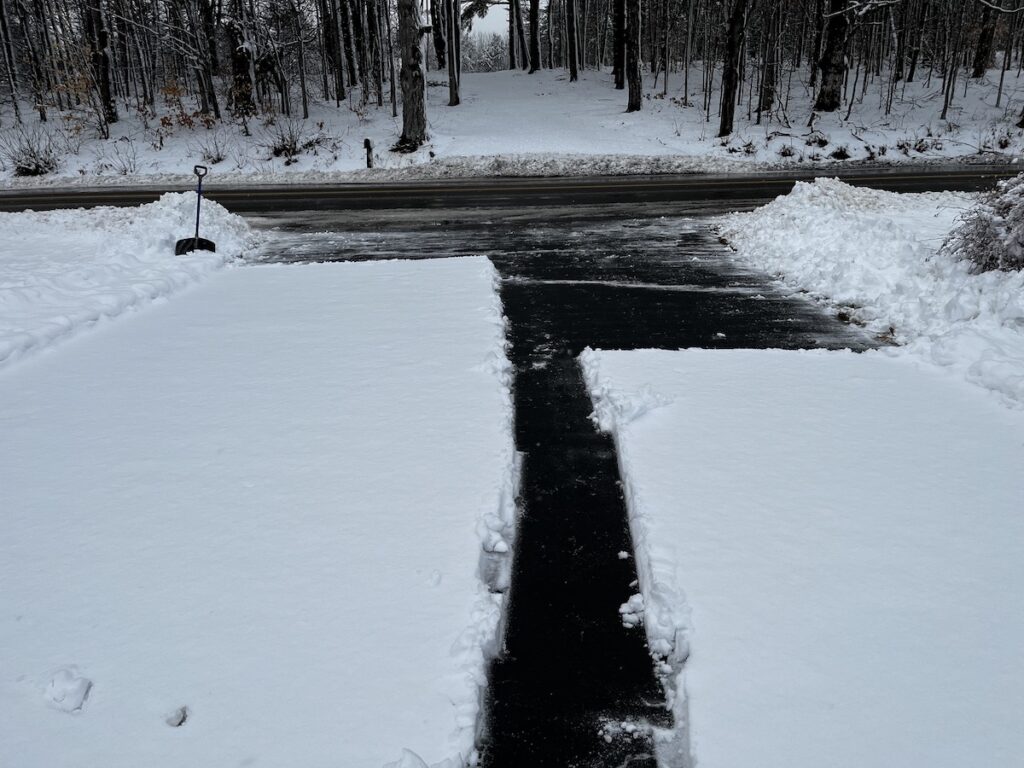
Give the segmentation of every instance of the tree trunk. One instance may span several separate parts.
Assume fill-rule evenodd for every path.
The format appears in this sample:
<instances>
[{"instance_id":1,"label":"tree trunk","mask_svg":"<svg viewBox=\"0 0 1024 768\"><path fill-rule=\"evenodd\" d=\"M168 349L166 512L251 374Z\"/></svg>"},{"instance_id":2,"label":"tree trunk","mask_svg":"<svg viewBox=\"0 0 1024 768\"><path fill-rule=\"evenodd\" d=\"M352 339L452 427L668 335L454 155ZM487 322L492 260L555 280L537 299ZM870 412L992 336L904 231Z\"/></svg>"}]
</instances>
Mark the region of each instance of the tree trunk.
<instances>
[{"instance_id":1,"label":"tree trunk","mask_svg":"<svg viewBox=\"0 0 1024 768\"><path fill-rule=\"evenodd\" d=\"M508 32L507 36L508 46L508 70L514 70L517 68L516 47L516 38L514 12L514 4L513 0L508 0Z\"/></svg>"},{"instance_id":2,"label":"tree trunk","mask_svg":"<svg viewBox=\"0 0 1024 768\"><path fill-rule=\"evenodd\" d=\"M400 54L402 63L401 74L403 132L399 141L392 150L403 152L411 152L420 147L426 140L425 81L422 64L422 55L420 45L420 38L423 33L420 20L418 0L397 0Z\"/></svg>"},{"instance_id":3,"label":"tree trunk","mask_svg":"<svg viewBox=\"0 0 1024 768\"><path fill-rule=\"evenodd\" d=\"M732 132L739 85L739 61L745 28L747 0L734 0L733 6L728 18L725 39L724 67L723 71L720 116L719 137L729 136Z\"/></svg>"},{"instance_id":4,"label":"tree trunk","mask_svg":"<svg viewBox=\"0 0 1024 768\"><path fill-rule=\"evenodd\" d=\"M301 16L295 0L291 0L291 5L293 18L297 39L297 63L299 72L300 88L300 92L303 115L303 119L308 119L309 115L309 106L306 77L305 52Z\"/></svg>"},{"instance_id":5,"label":"tree trunk","mask_svg":"<svg viewBox=\"0 0 1024 768\"><path fill-rule=\"evenodd\" d=\"M43 93L49 86L48 70L44 65L38 52L40 47L45 47L45 30L43 40L39 41L42 46L37 46L30 31L30 20L28 12L20 1L17 4L23 39L25 40L27 52L29 57L34 104L39 116L40 122L47 122L47 111ZM15 115L20 121L20 115L15 103ZM145 81L143 77L143 86L145 87Z\"/></svg>"},{"instance_id":6,"label":"tree trunk","mask_svg":"<svg viewBox=\"0 0 1024 768\"><path fill-rule=\"evenodd\" d=\"M447 8L448 0L431 0L430 7L430 15L432 27L432 32L437 68L440 70L445 68L447 59L446 39L447 29Z\"/></svg>"},{"instance_id":7,"label":"tree trunk","mask_svg":"<svg viewBox=\"0 0 1024 768\"><path fill-rule=\"evenodd\" d=\"M383 106L383 53L381 45L380 22L378 15L377 0L366 0L363 11L364 27L364 33L367 49L367 72L365 76L373 81L373 90L378 107Z\"/></svg>"},{"instance_id":8,"label":"tree trunk","mask_svg":"<svg viewBox=\"0 0 1024 768\"><path fill-rule=\"evenodd\" d=\"M780 63L779 49L780 19L776 8L765 21L766 28L765 35L766 35L761 85L759 91L759 97L757 109L758 122L760 122L762 113L770 111L774 108Z\"/></svg>"},{"instance_id":9,"label":"tree trunk","mask_svg":"<svg viewBox=\"0 0 1024 768\"><path fill-rule=\"evenodd\" d=\"M340 43L344 49L345 61L349 76L349 83L350 89L360 83L360 79L356 63L354 37L352 27L352 15L349 0L335 0L337 7L338 22L340 27Z\"/></svg>"},{"instance_id":10,"label":"tree trunk","mask_svg":"<svg viewBox=\"0 0 1024 768\"><path fill-rule=\"evenodd\" d=\"M529 25L530 31L529 48L530 66L529 73L532 74L536 72L541 68L540 35L540 0L529 0Z\"/></svg>"},{"instance_id":11,"label":"tree trunk","mask_svg":"<svg viewBox=\"0 0 1024 768\"><path fill-rule=\"evenodd\" d=\"M393 41L392 26L389 0L385 0L385 16L388 46L389 74L390 96L390 100L392 108L392 116L397 118L398 114L397 108L396 77L394 60Z\"/></svg>"},{"instance_id":12,"label":"tree trunk","mask_svg":"<svg viewBox=\"0 0 1024 768\"><path fill-rule=\"evenodd\" d=\"M118 121L118 115L113 95L109 41L109 33L99 0L93 0L96 4L87 6L85 13L86 30L89 40L91 69L100 104L103 119L107 125Z\"/></svg>"},{"instance_id":13,"label":"tree trunk","mask_svg":"<svg viewBox=\"0 0 1024 768\"><path fill-rule=\"evenodd\" d=\"M199 0L199 9L203 27L203 35L205 39L205 43L206 53L209 59L210 65L212 72L217 72L220 65L217 48L216 23L213 5L211 0Z\"/></svg>"},{"instance_id":14,"label":"tree trunk","mask_svg":"<svg viewBox=\"0 0 1024 768\"><path fill-rule=\"evenodd\" d=\"M547 18L546 33L548 60L548 69L554 69L554 45L553 34L552 11L554 0L548 0L547 9Z\"/></svg>"},{"instance_id":15,"label":"tree trunk","mask_svg":"<svg viewBox=\"0 0 1024 768\"><path fill-rule=\"evenodd\" d=\"M245 6L243 0L233 0L231 16L226 25L231 53L232 84L230 94L231 113L237 118L245 118L254 115L256 111L254 100L254 86L252 74L252 51L243 29Z\"/></svg>"},{"instance_id":16,"label":"tree trunk","mask_svg":"<svg viewBox=\"0 0 1024 768\"><path fill-rule=\"evenodd\" d=\"M625 88L625 62L626 32L626 0L611 0L614 4L613 59L613 71L616 89L621 90Z\"/></svg>"},{"instance_id":17,"label":"tree trunk","mask_svg":"<svg viewBox=\"0 0 1024 768\"><path fill-rule=\"evenodd\" d=\"M929 0L924 0L918 16L918 21L915 26L912 45L911 45L906 83L910 83L914 82L922 44L922 40L929 7Z\"/></svg>"},{"instance_id":18,"label":"tree trunk","mask_svg":"<svg viewBox=\"0 0 1024 768\"><path fill-rule=\"evenodd\" d=\"M449 106L456 106L461 103L460 88L460 75L461 71L460 54L458 40L460 34L459 21L459 0L443 0L446 4L444 15L447 27L446 34L449 43L447 49L447 61L449 84Z\"/></svg>"},{"instance_id":19,"label":"tree trunk","mask_svg":"<svg viewBox=\"0 0 1024 768\"><path fill-rule=\"evenodd\" d=\"M991 62L996 22L995 14L991 8L983 5L982 10L981 30L973 62L972 73L971 77L975 79L982 78Z\"/></svg>"},{"instance_id":20,"label":"tree trunk","mask_svg":"<svg viewBox=\"0 0 1024 768\"><path fill-rule=\"evenodd\" d=\"M628 85L628 95L627 112L640 111L642 103L642 81L640 55L640 45L641 23L640 0L628 0L626 7L626 33L625 72Z\"/></svg>"},{"instance_id":21,"label":"tree trunk","mask_svg":"<svg viewBox=\"0 0 1024 768\"><path fill-rule=\"evenodd\" d=\"M15 64L11 41L6 4L6 0L0 0L0 36L2 43L4 58L12 104L16 122L20 124L22 120L18 100L18 91L16 79ZM45 121L45 110L40 114Z\"/></svg>"},{"instance_id":22,"label":"tree trunk","mask_svg":"<svg viewBox=\"0 0 1024 768\"><path fill-rule=\"evenodd\" d=\"M515 6L516 31L518 42L519 64L522 69L528 69L530 65L527 54L528 51L521 5L520 0L510 0Z\"/></svg>"},{"instance_id":23,"label":"tree trunk","mask_svg":"<svg viewBox=\"0 0 1024 768\"><path fill-rule=\"evenodd\" d=\"M320 13L323 36L324 57L330 61L330 69L332 70L336 105L340 107L340 102L346 98L344 79L344 64L343 43L341 37L341 29L336 4L330 3L326 0L320 0ZM328 90L325 70L324 75L324 91Z\"/></svg>"},{"instance_id":24,"label":"tree trunk","mask_svg":"<svg viewBox=\"0 0 1024 768\"><path fill-rule=\"evenodd\" d=\"M820 62L821 47L825 23L824 0L815 0L815 13L814 34L811 46L811 61L812 61L809 85L809 89L815 89L817 85Z\"/></svg>"},{"instance_id":25,"label":"tree trunk","mask_svg":"<svg viewBox=\"0 0 1024 768\"><path fill-rule=\"evenodd\" d=\"M829 15L826 25L824 48L820 63L821 75L821 83L814 109L823 112L833 112L841 106L843 84L846 72L846 50L850 26L850 21L846 10L847 4L846 0L829 0Z\"/></svg>"},{"instance_id":26,"label":"tree trunk","mask_svg":"<svg viewBox=\"0 0 1024 768\"><path fill-rule=\"evenodd\" d=\"M570 76L568 81L573 82L578 81L578 44L576 18L577 11L576 4L576 0L565 0L566 17L567 54Z\"/></svg>"}]
</instances>

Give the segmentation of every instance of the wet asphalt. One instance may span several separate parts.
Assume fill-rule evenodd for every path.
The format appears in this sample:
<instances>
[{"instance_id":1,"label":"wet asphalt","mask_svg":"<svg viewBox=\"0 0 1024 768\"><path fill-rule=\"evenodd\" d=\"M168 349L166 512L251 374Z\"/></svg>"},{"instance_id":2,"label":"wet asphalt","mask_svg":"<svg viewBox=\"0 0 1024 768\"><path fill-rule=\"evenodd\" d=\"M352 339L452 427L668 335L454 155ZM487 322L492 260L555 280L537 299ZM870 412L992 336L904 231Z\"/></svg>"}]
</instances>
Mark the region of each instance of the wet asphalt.
<instances>
[{"instance_id":1,"label":"wet asphalt","mask_svg":"<svg viewBox=\"0 0 1024 768\"><path fill-rule=\"evenodd\" d=\"M381 213L394 209L447 211L457 207L496 206L506 207L674 203L699 204L710 199L735 202L750 198L765 202L792 189L794 183L822 176L838 177L850 184L903 192L946 190L972 191L992 188L996 179L1012 177L1020 171L1016 158L999 155L981 155L951 163L910 159L897 163L834 162L814 167L794 167L748 172L558 177L448 177L443 165L427 164L418 170L394 171L378 170L337 175L333 181L303 182L300 173L293 177L298 183L256 183L215 166L204 184L204 194L236 213L306 212L315 210L337 214L357 210ZM124 184L122 180L108 178L109 184L56 186L14 186L0 190L0 211L15 211L103 205L137 205L158 199L163 192L194 189L194 180L167 184ZM427 178L402 178L404 174L423 175ZM186 179L189 168L180 169Z\"/></svg>"},{"instance_id":2,"label":"wet asphalt","mask_svg":"<svg viewBox=\"0 0 1024 768\"><path fill-rule=\"evenodd\" d=\"M509 356L514 366L515 440L523 459L518 523L502 650L490 665L485 711L478 741L482 766L493 768L656 766L654 727L672 727L672 717L642 629L623 627L618 607L638 591L628 517L613 439L597 430L590 418L592 408L577 359L582 349L690 348L868 348L878 343L803 297L792 295L766 275L745 268L716 237L707 218L658 215L656 207L601 209L560 208L533 214L477 211L428 221L396 213L385 227L350 221L344 231L309 233L329 222L318 217L267 220L262 224L277 227L277 238L262 258L266 261L287 262L487 255L501 274L501 296L508 321Z\"/></svg>"}]
</instances>

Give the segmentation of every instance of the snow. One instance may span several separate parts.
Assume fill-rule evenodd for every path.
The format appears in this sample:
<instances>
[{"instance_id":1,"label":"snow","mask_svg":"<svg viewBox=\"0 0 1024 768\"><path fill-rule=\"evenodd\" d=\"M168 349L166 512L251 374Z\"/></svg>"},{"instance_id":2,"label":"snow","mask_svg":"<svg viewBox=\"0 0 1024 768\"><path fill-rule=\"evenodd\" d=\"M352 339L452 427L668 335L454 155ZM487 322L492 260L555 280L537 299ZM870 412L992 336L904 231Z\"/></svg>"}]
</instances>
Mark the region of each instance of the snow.
<instances>
[{"instance_id":1,"label":"snow","mask_svg":"<svg viewBox=\"0 0 1024 768\"><path fill-rule=\"evenodd\" d=\"M142 181L166 185L191 182L190 170L196 162L211 166L211 184L366 181L473 176L531 176L746 171L802 165L825 167L852 162L898 163L980 159L1013 163L1024 150L1024 133L1013 125L1024 104L1024 79L1010 71L1000 107L995 105L999 70L993 69L981 81L970 80L954 102L947 121L938 120L944 103L939 79L908 84L888 116L880 106L880 94L889 78L879 77L846 119L845 112L816 116L813 129L806 128L815 94L804 85L806 70L790 82L784 111L760 123L740 107L734 133L727 141L717 138L717 95L710 116L701 108L704 71L700 62L691 67L689 95L683 92L683 72L671 72L667 97L645 77L642 111L626 114L626 92L615 90L609 72L583 71L575 84L564 71L466 73L461 78L462 105L448 108L446 73L427 73L428 142L414 154L390 153L401 132L401 118L391 117L391 107L312 101L309 120L281 116L248 123L248 135L240 124L229 121L210 127L177 125L175 111L166 112L172 127L138 119L133 105L121 105L122 120L112 125L110 141L70 131L56 142L66 147L55 175L15 179L11 164L0 159L0 175L7 186L123 184ZM280 131L294 132L309 149L292 158L274 157L270 149ZM373 143L375 169L366 169L363 141L368 138ZM830 157L841 148L851 156L848 162Z\"/></svg>"},{"instance_id":2,"label":"snow","mask_svg":"<svg viewBox=\"0 0 1024 768\"><path fill-rule=\"evenodd\" d=\"M720 232L747 262L778 277L791 288L806 291L866 325L868 330L904 345L889 354L917 356L994 392L1005 404L1024 408L1024 271L971 274L969 263L955 259L940 247L960 216L974 203L974 196L954 193L900 194L853 187L833 179L820 179L812 183L798 183L792 193L752 212L732 215L720 226Z\"/></svg>"},{"instance_id":3,"label":"snow","mask_svg":"<svg viewBox=\"0 0 1024 768\"><path fill-rule=\"evenodd\" d=\"M201 235L216 242L217 253L197 252L175 257L175 240L194 235L196 204L195 193L165 194L158 202L134 208L102 208L48 212L0 213L0 367L96 323L164 297L195 282L251 249L256 242L246 223L217 204L206 200L202 209Z\"/></svg>"},{"instance_id":4,"label":"snow","mask_svg":"<svg viewBox=\"0 0 1024 768\"><path fill-rule=\"evenodd\" d=\"M972 386L910 356L892 358L882 353L751 351L586 351L582 358L600 424L614 433L627 497L645 611L644 625L652 647L667 658L678 732L662 735L662 763L713 768L755 765L771 768L1010 765L1024 752L1024 668L1018 662L1024 638L1024 478L1024 413L1007 409ZM660 395L657 409L634 409L629 405L645 388Z\"/></svg>"},{"instance_id":5,"label":"snow","mask_svg":"<svg viewBox=\"0 0 1024 768\"><path fill-rule=\"evenodd\" d=\"M502 599L482 581L498 552L509 550L514 495L509 374L494 268L484 258L224 269L175 297L0 370L0 469L5 533L0 538L0 762L12 768L104 766L368 766L461 766L472 753L487 656L493 653Z\"/></svg>"}]
</instances>

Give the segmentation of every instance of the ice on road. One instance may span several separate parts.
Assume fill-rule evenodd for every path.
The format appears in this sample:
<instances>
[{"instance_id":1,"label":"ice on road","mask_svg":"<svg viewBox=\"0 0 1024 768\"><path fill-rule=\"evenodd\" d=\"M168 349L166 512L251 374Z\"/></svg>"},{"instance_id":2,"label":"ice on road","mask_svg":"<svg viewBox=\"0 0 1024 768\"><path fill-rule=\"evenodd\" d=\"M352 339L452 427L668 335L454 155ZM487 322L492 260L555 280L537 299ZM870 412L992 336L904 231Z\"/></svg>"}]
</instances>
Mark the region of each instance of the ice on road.
<instances>
[{"instance_id":1,"label":"ice on road","mask_svg":"<svg viewBox=\"0 0 1024 768\"><path fill-rule=\"evenodd\" d=\"M599 421L614 433L627 492L649 640L675 668L676 714L700 768L838 768L1007 766L1024 755L1024 669L1019 656L1024 643L1024 414L1004 407L995 397L916 358L844 352L646 351L585 353L583 358ZM685 737L665 752L687 759Z\"/></svg>"},{"instance_id":2,"label":"ice on road","mask_svg":"<svg viewBox=\"0 0 1024 768\"><path fill-rule=\"evenodd\" d=\"M483 543L501 550L511 499L512 437L503 326L490 263L475 259L247 268L222 271L169 302L80 336L58 349L0 370L0 476L4 528L0 541L0 760L4 768L238 766L379 767L402 758L405 747L430 764L470 756L488 646L493 640L501 602L477 578Z\"/></svg>"}]
</instances>

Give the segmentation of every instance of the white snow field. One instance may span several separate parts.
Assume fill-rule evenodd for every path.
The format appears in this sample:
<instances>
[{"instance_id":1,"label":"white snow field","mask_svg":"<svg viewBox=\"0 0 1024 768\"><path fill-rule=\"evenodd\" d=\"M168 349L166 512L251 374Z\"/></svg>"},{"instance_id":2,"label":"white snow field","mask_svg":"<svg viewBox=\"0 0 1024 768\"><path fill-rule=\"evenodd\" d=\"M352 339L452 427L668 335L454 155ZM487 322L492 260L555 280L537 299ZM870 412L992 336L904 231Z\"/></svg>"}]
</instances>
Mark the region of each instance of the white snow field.
<instances>
[{"instance_id":1,"label":"white snow field","mask_svg":"<svg viewBox=\"0 0 1024 768\"><path fill-rule=\"evenodd\" d=\"M217 253L197 252L175 257L175 240L194 235L196 204L195 193L167 194L155 203L131 208L102 207L89 210L66 210L47 212L0 213L0 367L85 327L162 297L192 283L248 250L255 240L245 222L209 200L202 207L201 235L216 242Z\"/></svg>"},{"instance_id":2,"label":"white snow field","mask_svg":"<svg viewBox=\"0 0 1024 768\"><path fill-rule=\"evenodd\" d=\"M487 652L496 635L501 600L480 581L484 550L507 551L513 499L511 412L503 323L490 262L474 259L225 269L177 297L0 370L0 485L4 520L0 551L0 763L6 768L277 766L376 768L401 759L411 765L460 766L471 755Z\"/></svg>"},{"instance_id":3,"label":"white snow field","mask_svg":"<svg viewBox=\"0 0 1024 768\"><path fill-rule=\"evenodd\" d=\"M412 155L389 152L401 133L401 118L392 118L391 105L359 107L358 98L336 104L313 101L309 120L282 117L242 125L229 119L210 128L178 126L175 111L162 108L172 127L153 119L139 121L133 104L120 104L122 119L110 127L111 139L103 140L81 133L80 125L88 116L65 116L79 131L64 139L56 119L44 130L57 132L55 143L63 148L56 172L43 177L15 178L12 164L0 155L0 183L11 186L123 184L133 182L190 183L193 163L211 166L210 183L370 181L458 176L512 176L741 171L797 165L825 166L862 161L894 163L986 158L991 161L1015 161L1024 151L1024 132L1014 126L1024 105L1024 75L1008 72L1002 99L997 107L998 67L979 80L969 79L957 94L947 120L940 120L944 96L939 79L908 84L888 116L880 106L879 88L885 90L889 78L881 76L846 118L846 111L816 115L813 130L807 127L814 99L806 69L787 86L785 113L760 122L743 107L737 111L735 132L727 141L716 137L719 119L716 96L710 115L702 108L704 69L699 61L691 69L687 96L682 72L671 72L667 97L645 77L642 111L626 114L626 92L615 90L611 73L586 70L571 84L565 71L466 73L461 78L462 105L448 107L447 73L427 73L428 142ZM281 132L293 134L307 149L292 158L275 157L271 150ZM373 142L375 169L365 169L365 138ZM850 161L832 159L837 153Z\"/></svg>"},{"instance_id":4,"label":"white snow field","mask_svg":"<svg viewBox=\"0 0 1024 768\"><path fill-rule=\"evenodd\" d=\"M660 755L667 764L720 768L849 768L1001 766L1016 765L1024 751L1024 667L1019 662L1024 639L1024 476L1024 416L915 358L894 359L878 353L756 351L586 351L583 359L599 423L614 433L627 494L650 643L665 654L679 730Z\"/></svg>"},{"instance_id":5,"label":"white snow field","mask_svg":"<svg viewBox=\"0 0 1024 768\"><path fill-rule=\"evenodd\" d=\"M996 393L1008 405L1024 408L1024 271L971 274L970 265L947 254L940 248L959 217L974 204L975 196L955 193L899 194L850 186L833 179L820 179L812 183L797 183L793 192L749 213L734 214L723 221L720 232L744 259L796 289L803 290L865 324L869 331L891 338L903 346L890 353L916 355Z\"/></svg>"}]
</instances>

